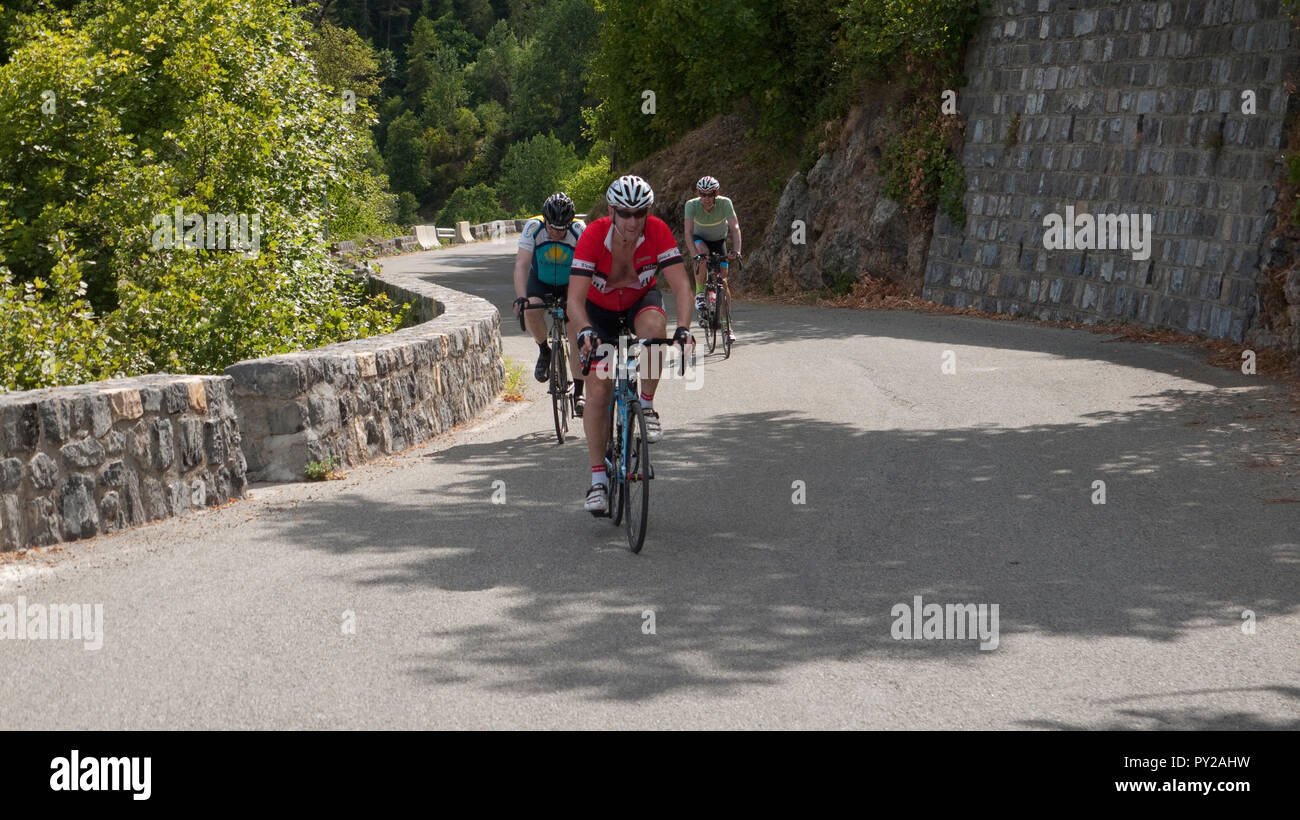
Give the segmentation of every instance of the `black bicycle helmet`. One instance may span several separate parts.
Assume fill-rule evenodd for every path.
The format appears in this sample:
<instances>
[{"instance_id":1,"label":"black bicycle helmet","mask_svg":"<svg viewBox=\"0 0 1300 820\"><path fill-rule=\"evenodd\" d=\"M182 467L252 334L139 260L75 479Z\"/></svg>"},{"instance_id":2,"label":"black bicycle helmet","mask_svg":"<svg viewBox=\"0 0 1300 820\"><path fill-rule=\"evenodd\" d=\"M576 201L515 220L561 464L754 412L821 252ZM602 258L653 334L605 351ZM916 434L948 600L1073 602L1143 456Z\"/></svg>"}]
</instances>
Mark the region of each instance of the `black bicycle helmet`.
<instances>
[{"instance_id":1,"label":"black bicycle helmet","mask_svg":"<svg viewBox=\"0 0 1300 820\"><path fill-rule=\"evenodd\" d=\"M559 229L567 228L573 220L575 215L575 207L573 202L564 192L559 192L552 195L545 201L542 211L546 223L552 227Z\"/></svg>"}]
</instances>

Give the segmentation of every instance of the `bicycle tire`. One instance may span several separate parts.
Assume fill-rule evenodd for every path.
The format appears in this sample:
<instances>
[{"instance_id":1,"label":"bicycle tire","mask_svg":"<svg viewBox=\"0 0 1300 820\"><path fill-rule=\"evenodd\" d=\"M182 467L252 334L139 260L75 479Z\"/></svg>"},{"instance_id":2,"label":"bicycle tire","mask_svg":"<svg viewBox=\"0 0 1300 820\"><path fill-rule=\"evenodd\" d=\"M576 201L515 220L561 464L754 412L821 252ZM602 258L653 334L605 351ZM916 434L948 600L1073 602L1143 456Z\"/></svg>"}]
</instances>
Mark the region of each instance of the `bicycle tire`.
<instances>
[{"instance_id":1,"label":"bicycle tire","mask_svg":"<svg viewBox=\"0 0 1300 820\"><path fill-rule=\"evenodd\" d=\"M629 434L625 442L627 470L624 479L625 526L630 551L635 554L641 551L646 535L648 520L650 468L649 445L643 411L639 402L632 402L629 407Z\"/></svg>"},{"instance_id":2,"label":"bicycle tire","mask_svg":"<svg viewBox=\"0 0 1300 820\"><path fill-rule=\"evenodd\" d=\"M611 428L610 442L607 448L607 456L610 466L607 472L609 512L613 525L617 526L622 522L624 489L620 456L623 436L616 408L617 401L611 400Z\"/></svg>"},{"instance_id":3,"label":"bicycle tire","mask_svg":"<svg viewBox=\"0 0 1300 820\"><path fill-rule=\"evenodd\" d=\"M717 330L715 318L716 312L708 306L708 292L711 286L706 286L705 297L706 311L703 318L704 324L704 329L707 341L708 353L712 354L716 348L717 334Z\"/></svg>"},{"instance_id":4,"label":"bicycle tire","mask_svg":"<svg viewBox=\"0 0 1300 820\"><path fill-rule=\"evenodd\" d=\"M552 339L552 348L550 382L550 389L552 400L555 430L558 444L563 444L568 429L566 412L567 390L567 365L563 344Z\"/></svg>"},{"instance_id":5,"label":"bicycle tire","mask_svg":"<svg viewBox=\"0 0 1300 820\"><path fill-rule=\"evenodd\" d=\"M717 314L723 341L724 359L728 359L730 355L732 346L731 335L731 303L724 286L719 291Z\"/></svg>"}]
</instances>

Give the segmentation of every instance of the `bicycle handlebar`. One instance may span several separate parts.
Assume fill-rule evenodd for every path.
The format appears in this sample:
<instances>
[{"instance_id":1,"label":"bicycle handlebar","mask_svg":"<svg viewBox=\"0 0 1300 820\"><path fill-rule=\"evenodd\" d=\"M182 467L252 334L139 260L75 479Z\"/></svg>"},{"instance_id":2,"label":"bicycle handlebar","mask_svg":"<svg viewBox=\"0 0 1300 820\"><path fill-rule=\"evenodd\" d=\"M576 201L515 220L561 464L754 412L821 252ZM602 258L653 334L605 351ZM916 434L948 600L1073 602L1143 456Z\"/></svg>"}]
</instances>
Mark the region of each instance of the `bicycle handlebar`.
<instances>
[{"instance_id":1,"label":"bicycle handlebar","mask_svg":"<svg viewBox=\"0 0 1300 820\"><path fill-rule=\"evenodd\" d=\"M644 347L655 346L670 346L677 343L674 338L642 338L626 337L630 341L628 346L639 345ZM584 376L588 376L593 363L603 357L597 350L591 357L582 357L583 364L582 371ZM612 340L597 336L598 341L606 345L618 347L618 340ZM684 376L685 364L684 349L680 364L680 373Z\"/></svg>"},{"instance_id":2,"label":"bicycle handlebar","mask_svg":"<svg viewBox=\"0 0 1300 820\"><path fill-rule=\"evenodd\" d=\"M530 310L542 310L563 309L567 309L566 303L556 297L546 296L544 303L539 305L529 304L525 304L519 312L518 317L521 331L526 331L523 311Z\"/></svg>"}]
</instances>

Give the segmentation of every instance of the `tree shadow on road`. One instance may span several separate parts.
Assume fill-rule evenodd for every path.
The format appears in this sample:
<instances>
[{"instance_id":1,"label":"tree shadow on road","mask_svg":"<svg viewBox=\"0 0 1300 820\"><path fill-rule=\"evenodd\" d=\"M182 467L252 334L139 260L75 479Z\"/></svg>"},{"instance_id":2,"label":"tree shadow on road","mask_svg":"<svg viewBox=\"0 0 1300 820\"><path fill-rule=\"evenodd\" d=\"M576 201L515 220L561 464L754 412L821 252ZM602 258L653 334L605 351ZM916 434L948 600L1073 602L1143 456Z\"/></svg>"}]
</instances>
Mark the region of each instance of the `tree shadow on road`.
<instances>
[{"instance_id":1,"label":"tree shadow on road","mask_svg":"<svg viewBox=\"0 0 1300 820\"><path fill-rule=\"evenodd\" d=\"M494 590L510 599L506 620L448 631L430 624L428 653L408 660L416 677L436 685L453 669L488 688L520 693L579 692L591 698L638 701L684 691L729 694L742 685L777 685L795 667L820 661L935 660L971 667L998 663L999 651L980 652L973 641L895 641L890 608L921 594L927 602L999 604L1003 652L1022 636L1128 638L1163 644L1206 630L1240 640L1243 610L1265 619L1297 611L1300 540L1296 519L1294 463L1269 455L1280 445L1226 393L1150 395L1138 411L1093 414L1088 424L930 430L866 430L790 412L747 412L712 417L708 425L670 428L655 454L649 535L642 555L627 552L622 530L580 511L586 483L584 440L557 447L546 434L453 446L425 455L439 463L416 503L393 501L380 486L301 510L301 521L275 522L285 540L328 553L374 552L384 567L356 582L370 586L462 592ZM1248 713L1189 713L1154 707L1130 712L1180 728L1278 728ZM1106 504L1094 504L1097 479L1106 483ZM1296 700L1298 689L1273 686L1271 692ZM655 634L645 634L646 612L654 613ZM358 529L361 520L384 522L379 528ZM1095 669L1099 660L1080 657L1079 666ZM504 504L491 500L504 487Z\"/></svg>"}]
</instances>

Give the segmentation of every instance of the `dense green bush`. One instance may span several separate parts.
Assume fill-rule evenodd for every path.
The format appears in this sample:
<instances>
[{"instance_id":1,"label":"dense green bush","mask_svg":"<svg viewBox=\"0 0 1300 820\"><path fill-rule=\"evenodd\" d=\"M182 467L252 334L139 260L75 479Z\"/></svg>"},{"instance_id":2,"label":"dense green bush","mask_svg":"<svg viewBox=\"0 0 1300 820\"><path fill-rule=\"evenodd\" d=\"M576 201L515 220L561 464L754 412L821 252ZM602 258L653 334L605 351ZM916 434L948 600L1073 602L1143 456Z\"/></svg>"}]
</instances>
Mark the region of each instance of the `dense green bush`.
<instances>
[{"instance_id":1,"label":"dense green bush","mask_svg":"<svg viewBox=\"0 0 1300 820\"><path fill-rule=\"evenodd\" d=\"M62 335L32 327L33 338L53 340L42 349L83 356L74 363L38 367L45 384L166 368L212 373L241 358L384 331L397 323L384 302L363 299L324 247L326 190L342 227L361 231L387 197L368 164L369 142L332 87L322 85L311 57L311 30L285 0L95 0L62 17L40 12L19 18L9 33L10 61L0 66L0 263L10 271L5 300L26 305L19 314L35 322L48 315L63 316L72 324ZM260 220L257 258L227 251L159 246L159 220L179 210L186 215L240 214ZM34 377L30 363L5 355L3 383L30 383Z\"/></svg>"},{"instance_id":2,"label":"dense green bush","mask_svg":"<svg viewBox=\"0 0 1300 820\"><path fill-rule=\"evenodd\" d=\"M573 200L578 213L587 213L594 219L604 215L605 191L616 176L611 170L608 156L602 156L593 163L584 166L561 182L559 187Z\"/></svg>"},{"instance_id":3,"label":"dense green bush","mask_svg":"<svg viewBox=\"0 0 1300 820\"><path fill-rule=\"evenodd\" d=\"M842 52L845 63L856 71L920 85L935 77L951 82L960 72L964 46L980 20L982 6L987 4L987 0L874 0L867 2L844 2L840 11Z\"/></svg>"},{"instance_id":4,"label":"dense green bush","mask_svg":"<svg viewBox=\"0 0 1300 820\"><path fill-rule=\"evenodd\" d=\"M139 370L141 364L96 317L90 305L84 298L86 290L82 275L84 262L67 250L60 236L55 253L56 261L47 278L38 277L23 284L16 284L8 270L0 266L0 391L37 389L62 384L76 384Z\"/></svg>"},{"instance_id":5,"label":"dense green bush","mask_svg":"<svg viewBox=\"0 0 1300 820\"><path fill-rule=\"evenodd\" d=\"M120 306L113 316L114 322L130 328L133 349L145 358L146 372L217 372L235 361L324 346L336 341L392 332L405 317L387 312L388 300L384 295L368 298L361 283L328 269L284 268L265 255L254 260L229 255L203 260L194 255L184 255L162 268L146 284L125 281Z\"/></svg>"},{"instance_id":6,"label":"dense green bush","mask_svg":"<svg viewBox=\"0 0 1300 820\"><path fill-rule=\"evenodd\" d=\"M964 225L965 215L962 199L966 188L964 169L952 145L960 141L956 118L939 113L932 101L921 101L901 111L891 110L891 118L902 122L903 128L887 142L880 164L884 178L884 190L886 195L900 202L909 210L923 210L937 205L958 226Z\"/></svg>"},{"instance_id":7,"label":"dense green bush","mask_svg":"<svg viewBox=\"0 0 1300 820\"><path fill-rule=\"evenodd\" d=\"M444 207L435 218L435 225L446 227L454 225L457 221L467 221L474 224L505 218L505 214L500 205L496 193L491 187L481 183L470 188L458 188L451 196Z\"/></svg>"},{"instance_id":8,"label":"dense green bush","mask_svg":"<svg viewBox=\"0 0 1300 820\"><path fill-rule=\"evenodd\" d=\"M545 199L560 189L560 182L579 169L581 162L572 146L566 145L552 136L536 135L531 139L513 144L507 150L501 165L501 173L497 192L507 212L518 217L538 214Z\"/></svg>"},{"instance_id":9,"label":"dense green bush","mask_svg":"<svg viewBox=\"0 0 1300 820\"><path fill-rule=\"evenodd\" d=\"M737 110L748 115L759 139L771 150L795 150L802 156L816 148L816 125L845 113L853 94L867 79L897 82L927 96L936 84L957 84L964 45L980 19L981 0L689 0L673 4L647 4L626 0L606 0L598 5L604 12L590 83L601 103L590 112L592 135L611 139L621 159L636 161L712 117ZM647 112L646 90L655 92L653 113Z\"/></svg>"}]
</instances>

